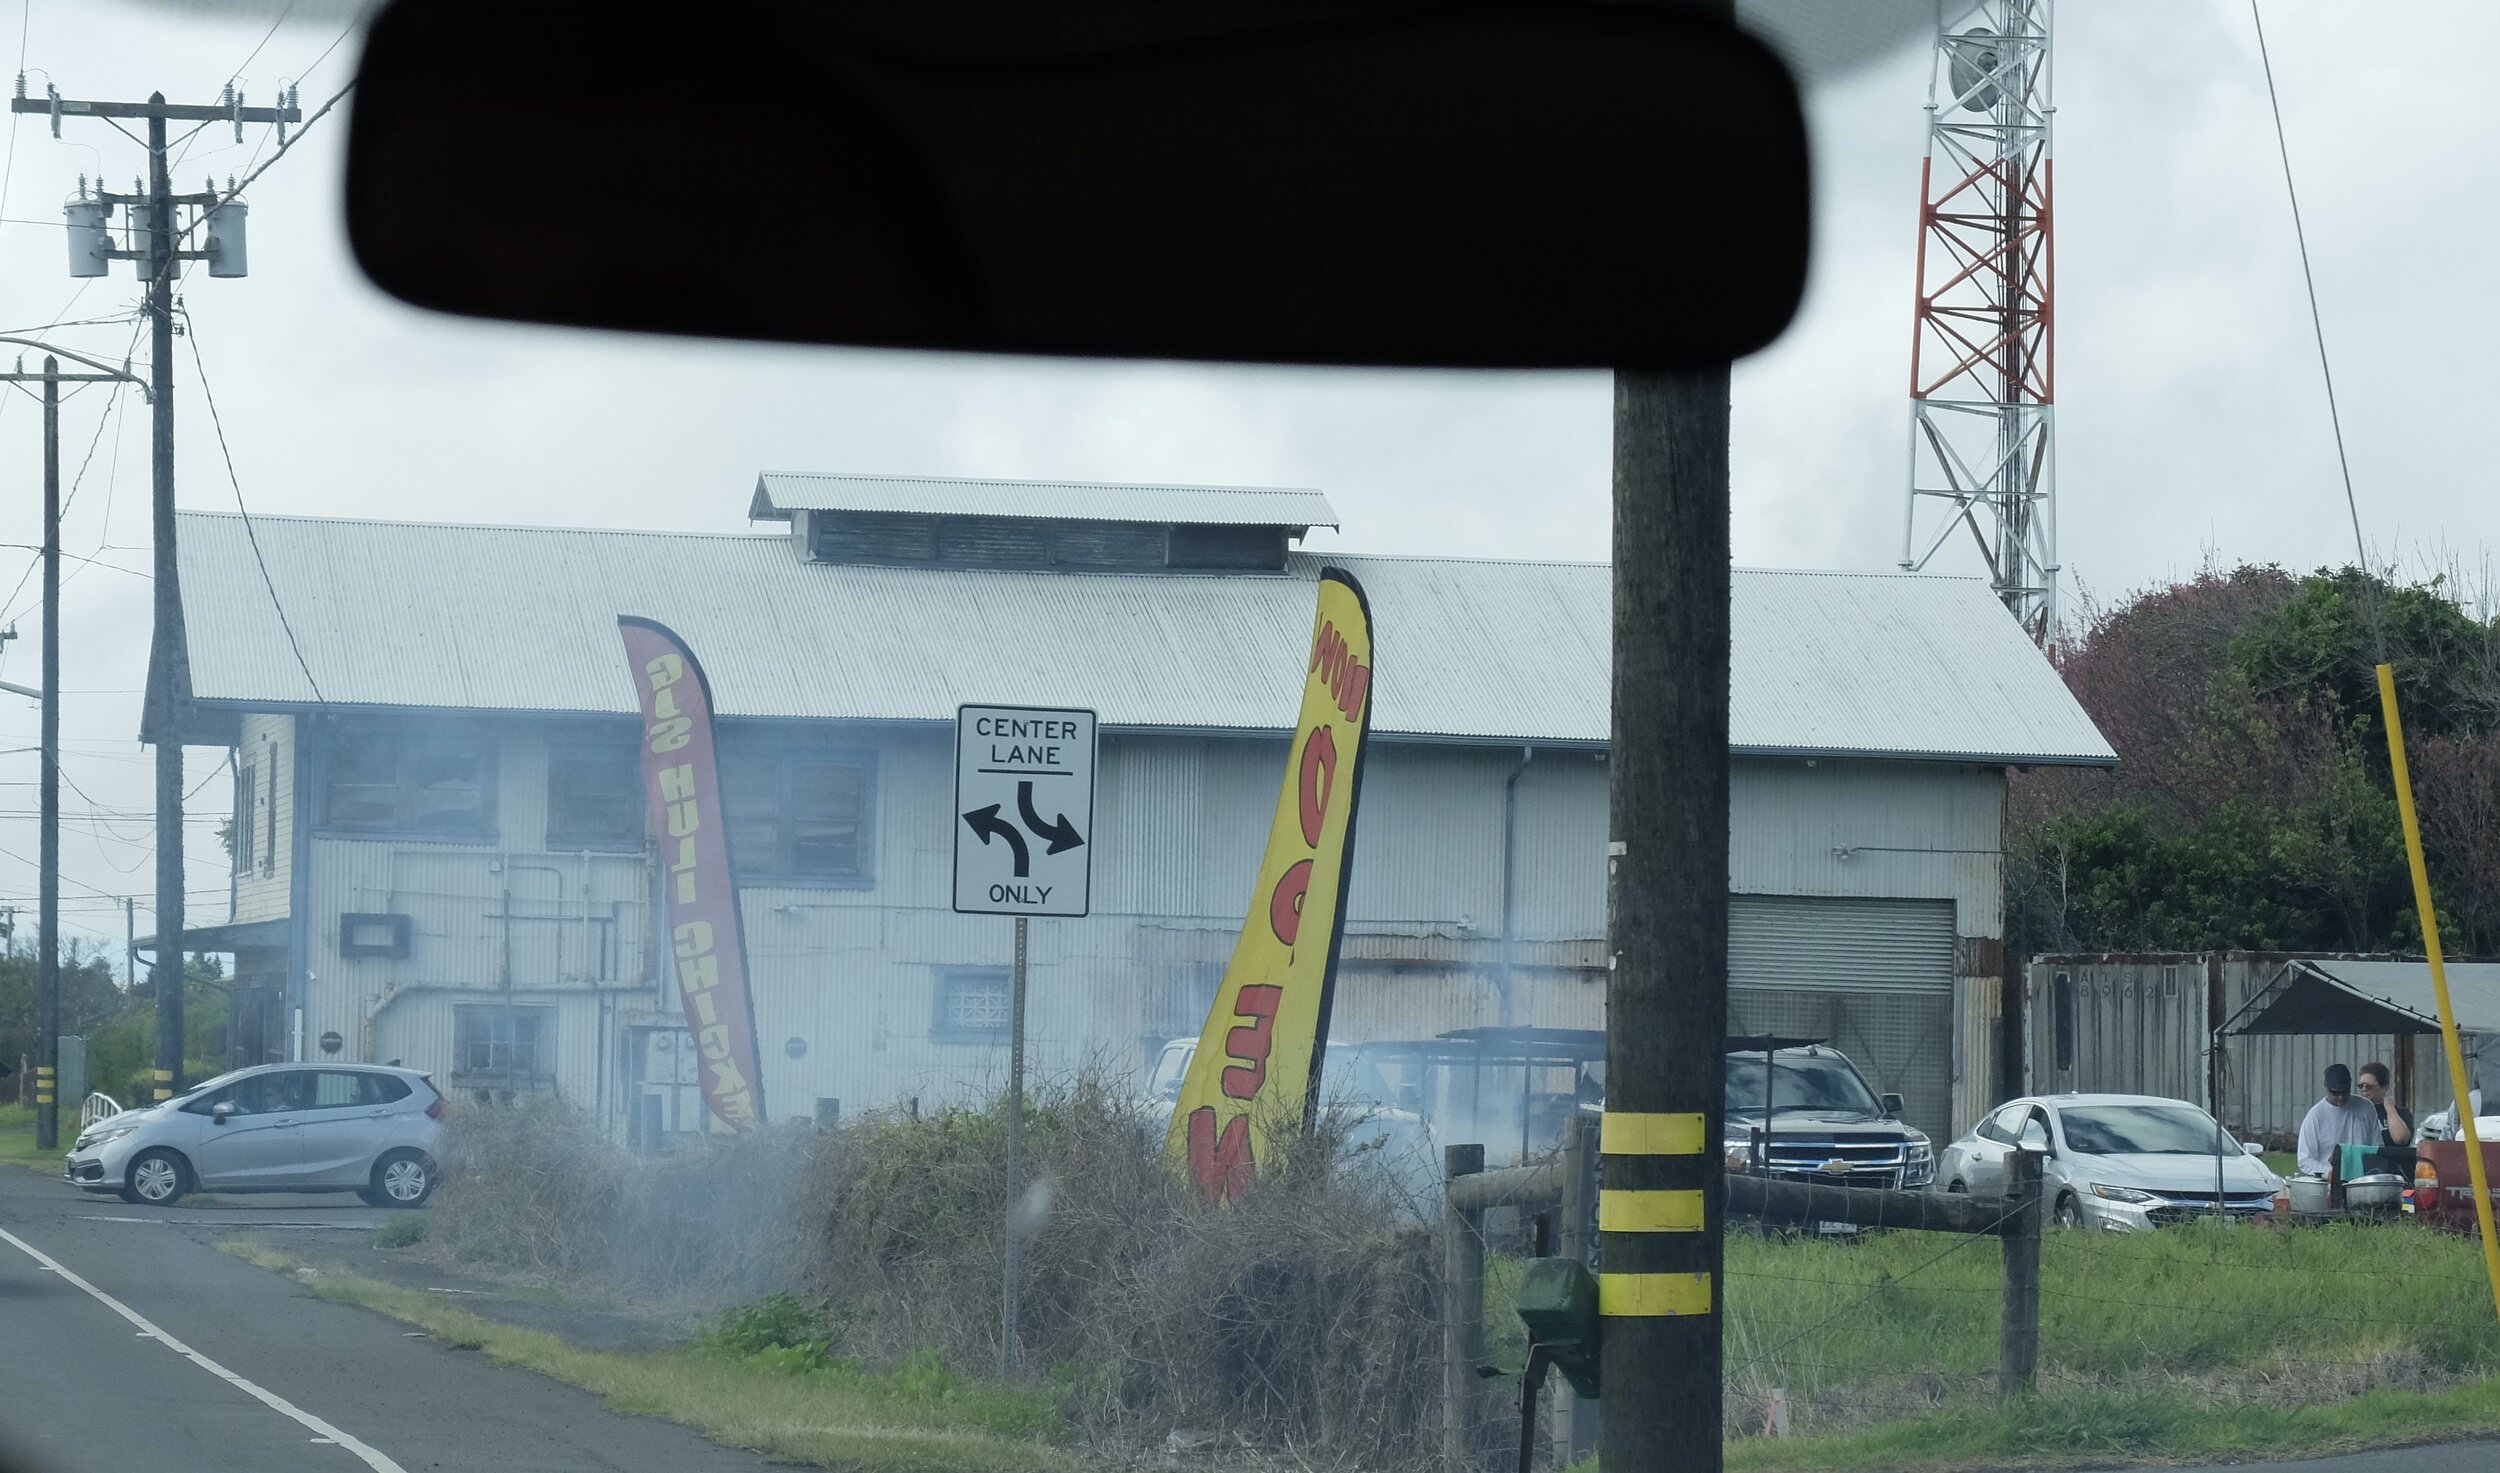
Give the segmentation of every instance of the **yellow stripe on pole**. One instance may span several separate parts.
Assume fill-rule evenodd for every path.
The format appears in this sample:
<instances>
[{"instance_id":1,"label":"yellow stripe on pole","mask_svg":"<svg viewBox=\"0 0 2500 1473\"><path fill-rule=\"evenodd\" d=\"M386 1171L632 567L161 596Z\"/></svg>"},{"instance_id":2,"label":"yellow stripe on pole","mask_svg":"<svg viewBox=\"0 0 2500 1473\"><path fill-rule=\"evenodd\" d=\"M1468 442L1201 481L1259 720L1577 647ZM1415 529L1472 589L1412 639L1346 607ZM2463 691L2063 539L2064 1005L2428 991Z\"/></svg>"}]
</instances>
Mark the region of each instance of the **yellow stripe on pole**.
<instances>
[{"instance_id":1,"label":"yellow stripe on pole","mask_svg":"<svg viewBox=\"0 0 2500 1473\"><path fill-rule=\"evenodd\" d=\"M1712 1309L1712 1280L1708 1273L1604 1273L1599 1276L1598 1296L1600 1316L1626 1318L1707 1315Z\"/></svg>"},{"instance_id":2,"label":"yellow stripe on pole","mask_svg":"<svg viewBox=\"0 0 2500 1473\"><path fill-rule=\"evenodd\" d=\"M1699 1232L1704 1226L1704 1201L1700 1190L1637 1190L1601 1189L1597 1224L1602 1232L1668 1233Z\"/></svg>"},{"instance_id":3,"label":"yellow stripe on pole","mask_svg":"<svg viewBox=\"0 0 2500 1473\"><path fill-rule=\"evenodd\" d=\"M1703 1115L1698 1112L1680 1113L1650 1113L1607 1111L1602 1118L1600 1138L1601 1155L1700 1155L1707 1149Z\"/></svg>"},{"instance_id":4,"label":"yellow stripe on pole","mask_svg":"<svg viewBox=\"0 0 2500 1473\"><path fill-rule=\"evenodd\" d=\"M2500 1315L2500 1234L2496 1234L2490 1191L2467 1080L2464 1057L2446 980L2443 955L2405 753L2392 666L2382 663L2375 668L2386 724L2393 778L2450 1079L2454 1086L2485 1264L2496 1315Z\"/></svg>"}]
</instances>

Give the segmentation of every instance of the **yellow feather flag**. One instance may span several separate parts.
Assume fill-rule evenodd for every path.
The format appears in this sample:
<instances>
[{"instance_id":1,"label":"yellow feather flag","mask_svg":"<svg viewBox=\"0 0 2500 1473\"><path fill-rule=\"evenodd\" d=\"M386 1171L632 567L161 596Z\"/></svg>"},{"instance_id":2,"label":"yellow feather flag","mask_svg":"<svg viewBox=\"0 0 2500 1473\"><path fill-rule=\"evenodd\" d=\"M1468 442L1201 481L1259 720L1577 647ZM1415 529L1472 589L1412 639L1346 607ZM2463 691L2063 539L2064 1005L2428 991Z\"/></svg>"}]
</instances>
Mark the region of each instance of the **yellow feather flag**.
<instances>
[{"instance_id":1,"label":"yellow feather flag","mask_svg":"<svg viewBox=\"0 0 2500 1473\"><path fill-rule=\"evenodd\" d=\"M1374 689L1370 609L1358 581L1340 568L1322 570L1300 711L1271 832L1246 919L1183 1083L1166 1146L1209 1201L1232 1201L1248 1189L1285 1137L1307 1130L1314 1115L1332 1000L1354 836L1354 817Z\"/></svg>"}]
</instances>

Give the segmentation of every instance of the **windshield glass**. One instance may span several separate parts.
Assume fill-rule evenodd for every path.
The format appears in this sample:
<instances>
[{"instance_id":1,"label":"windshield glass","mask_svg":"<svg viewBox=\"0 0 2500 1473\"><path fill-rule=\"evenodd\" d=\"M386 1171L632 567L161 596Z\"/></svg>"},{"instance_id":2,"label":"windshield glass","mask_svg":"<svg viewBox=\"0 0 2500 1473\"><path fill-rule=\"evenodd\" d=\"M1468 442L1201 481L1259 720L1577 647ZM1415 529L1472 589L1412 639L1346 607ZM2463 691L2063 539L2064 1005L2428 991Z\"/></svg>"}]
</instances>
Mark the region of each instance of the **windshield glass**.
<instances>
[{"instance_id":1,"label":"windshield glass","mask_svg":"<svg viewBox=\"0 0 2500 1473\"><path fill-rule=\"evenodd\" d=\"M2107 1105L2068 1109L2062 1112L2062 1127L2069 1148L2084 1154L2171 1154L2213 1156L2219 1149L2231 1149L2213 1118L2202 1110L2182 1105Z\"/></svg>"},{"instance_id":2,"label":"windshield glass","mask_svg":"<svg viewBox=\"0 0 2500 1473\"><path fill-rule=\"evenodd\" d=\"M2297 1133L2327 1063L2386 1064L2410 1107L2445 1108L2468 1082L2385 1034L2234 1052L2229 1090L2202 1094L2200 1015L2269 981L2229 950L2417 955L2374 665L2404 670L2424 854L2456 955L2499 955L2500 570L2478 436L2406 431L2477 419L2488 304L2460 252L2500 177L2500 4L2429 0L2400 48L2376 8L2267 2L2288 162L2245 1L2125 7L2024 0L1712 0L1887 52L1811 83L1814 288L1786 337L1736 364L1464 370L882 351L542 327L420 310L365 278L346 234L348 140L421 93L354 83L371 15L579 12L580 62L502 100L476 92L433 187L372 218L446 247L429 271L510 274L515 309L647 294L686 260L724 260L719 311L885 296L1005 327L1003 292L1068 273L1134 304L1162 266L1121 223L1057 214L1026 91L1113 75L1087 39L1133 15L1204 10L1095 98L1102 178L1232 74L1213 47L1301 14L1366 47L1394 15L1631 14L1648 6L960 6L986 58L882 92L750 23L792 0L678 8L656 28L585 0L19 0L19 114L0 146L0 712L0 1303L10 1307L0 1466L307 1467L689 1467L696 1431L852 1465L1285 1464L1415 1473L1517 1438L1516 1280L1531 1256L1627 1248L1609 1307L1706 1316L1730 1374L1670 1405L1724 1412L1732 1458L1831 1464L1940 1412L1970 1422L1972 1460L2012 1457L2032 1412L2083 1425L2102 1396L2183 1396L2173 1463L2283 1396L2277 1273L2177 1273L2215 1256L2122 1186L2295 1174ZM1503 262L1608 197L1629 213L1549 295L1633 305L1688 274L1629 224L1667 195L1703 238L1760 206L1726 117L1686 148L1497 188L1497 170L1431 204L1448 260L1375 252L1348 226L1425 154L1427 94L1596 121L1598 91L1558 67L1509 92L1453 29L1449 60L1352 134L1308 212L1255 213L1219 187L1133 206L1304 274L1297 316L1374 315L1395 278L1464 267L1492 289L1425 305L1456 362L1500 298L1539 310ZM2363 1371L2302 1378L2318 1402L2499 1353L2408 1297L2480 1293L2470 1240L2394 1227L2300 1283L2311 1323L2369 1326ZM1994 1415L1998 1250L1949 1232L1824 1221L1833 1184L1931 1194L1914 1217L1959 1226L2038 1164L2073 1193L2021 1416ZM486 1357L443 1354L510 1322L541 1367L653 1388L623 1417ZM844 55L901 57L909 8L806 5ZM973 265L1006 210L1070 220L1065 259ZM1538 1460L1590 1467L1590 1406L1545 1381ZM1690 1207L1729 1155L1818 1180ZM1504 1376L1443 1378L1444 1314L1466 1310ZM1440 1252L1452 1201L1489 1200L1481 1275ZM1739 295L1759 261L1729 250L1688 284L1696 306ZM2464 1109L2500 1140L2500 1029ZM939 191L921 123L994 197ZM2340 1233L2240 1233L2220 1251L2252 1261ZM2306 292L2285 172L2296 167L2320 276ZM499 229L532 211L571 220L570 249ZM1726 1131L1695 1141L1717 1046ZM2021 1098L2064 1159L2021 1160ZM515 167L528 116L567 167ZM2075 163L2051 241L2051 131ZM1708 1003L1666 1025L1633 1007L1700 991ZM624 66L635 45L685 43L682 66ZM1321 114L1268 92L1279 139ZM2472 1229L2456 1190L2415 1222ZM823 114L768 127L760 96Z\"/></svg>"},{"instance_id":3,"label":"windshield glass","mask_svg":"<svg viewBox=\"0 0 2500 1473\"><path fill-rule=\"evenodd\" d=\"M1881 1114L1881 1105L1852 1066L1839 1056L1776 1055L1767 1093L1774 1114L1815 1110ZM1766 1102L1766 1070L1763 1055L1731 1054L1727 1059L1725 1108L1729 1115L1745 1114L1760 1118Z\"/></svg>"}]
</instances>

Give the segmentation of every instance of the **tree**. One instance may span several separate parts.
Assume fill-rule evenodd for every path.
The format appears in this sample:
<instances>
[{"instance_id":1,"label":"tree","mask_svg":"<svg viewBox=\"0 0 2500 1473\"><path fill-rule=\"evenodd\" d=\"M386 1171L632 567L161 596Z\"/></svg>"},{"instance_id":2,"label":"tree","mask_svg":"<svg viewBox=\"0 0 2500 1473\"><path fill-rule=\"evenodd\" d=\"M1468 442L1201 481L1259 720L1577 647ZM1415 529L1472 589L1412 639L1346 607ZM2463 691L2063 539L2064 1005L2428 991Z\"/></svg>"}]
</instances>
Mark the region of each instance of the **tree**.
<instances>
[{"instance_id":1,"label":"tree","mask_svg":"<svg viewBox=\"0 0 2500 1473\"><path fill-rule=\"evenodd\" d=\"M2011 786L2007 875L2009 941L2022 953L2044 950L2214 949L2418 950L2419 942L2373 670L2383 648L2397 671L2437 892L2449 898L2443 932L2464 951L2500 940L2500 636L2455 605L2442 579L2407 585L2346 569L2296 579L2274 567L2208 568L2186 582L2150 590L2093 616L2060 660L2061 675L2121 756L2119 771L2019 774Z\"/></svg>"},{"instance_id":2,"label":"tree","mask_svg":"<svg viewBox=\"0 0 2500 1473\"><path fill-rule=\"evenodd\" d=\"M60 971L60 1027L65 1035L88 1035L121 1010L126 1001L103 958L74 944L66 948ZM13 945L0 953L0 1055L13 1065L22 1057L32 1059L38 1057L39 958L33 948Z\"/></svg>"}]
</instances>

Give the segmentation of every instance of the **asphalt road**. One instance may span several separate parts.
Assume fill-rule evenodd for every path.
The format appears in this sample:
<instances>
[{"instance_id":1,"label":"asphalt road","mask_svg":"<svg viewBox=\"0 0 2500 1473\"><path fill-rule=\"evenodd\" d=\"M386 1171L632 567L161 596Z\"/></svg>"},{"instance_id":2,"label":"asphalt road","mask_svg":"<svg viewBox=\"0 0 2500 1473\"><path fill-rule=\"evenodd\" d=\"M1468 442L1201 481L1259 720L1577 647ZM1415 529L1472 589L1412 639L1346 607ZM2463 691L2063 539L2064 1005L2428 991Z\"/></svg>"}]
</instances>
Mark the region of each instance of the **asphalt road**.
<instances>
[{"instance_id":1,"label":"asphalt road","mask_svg":"<svg viewBox=\"0 0 2500 1473\"><path fill-rule=\"evenodd\" d=\"M421 1470L528 1470L532 1473L740 1473L775 1466L750 1453L721 1448L670 1422L614 1414L589 1394L448 1346L374 1314L314 1299L286 1280L216 1250L216 1239L246 1229L267 1239L368 1230L386 1215L343 1197L295 1196L228 1199L244 1205L207 1209L134 1207L13 1166L0 1166L0 1469L10 1473L125 1473L133 1469L195 1470L199 1473L417 1473Z\"/></svg>"}]
</instances>

